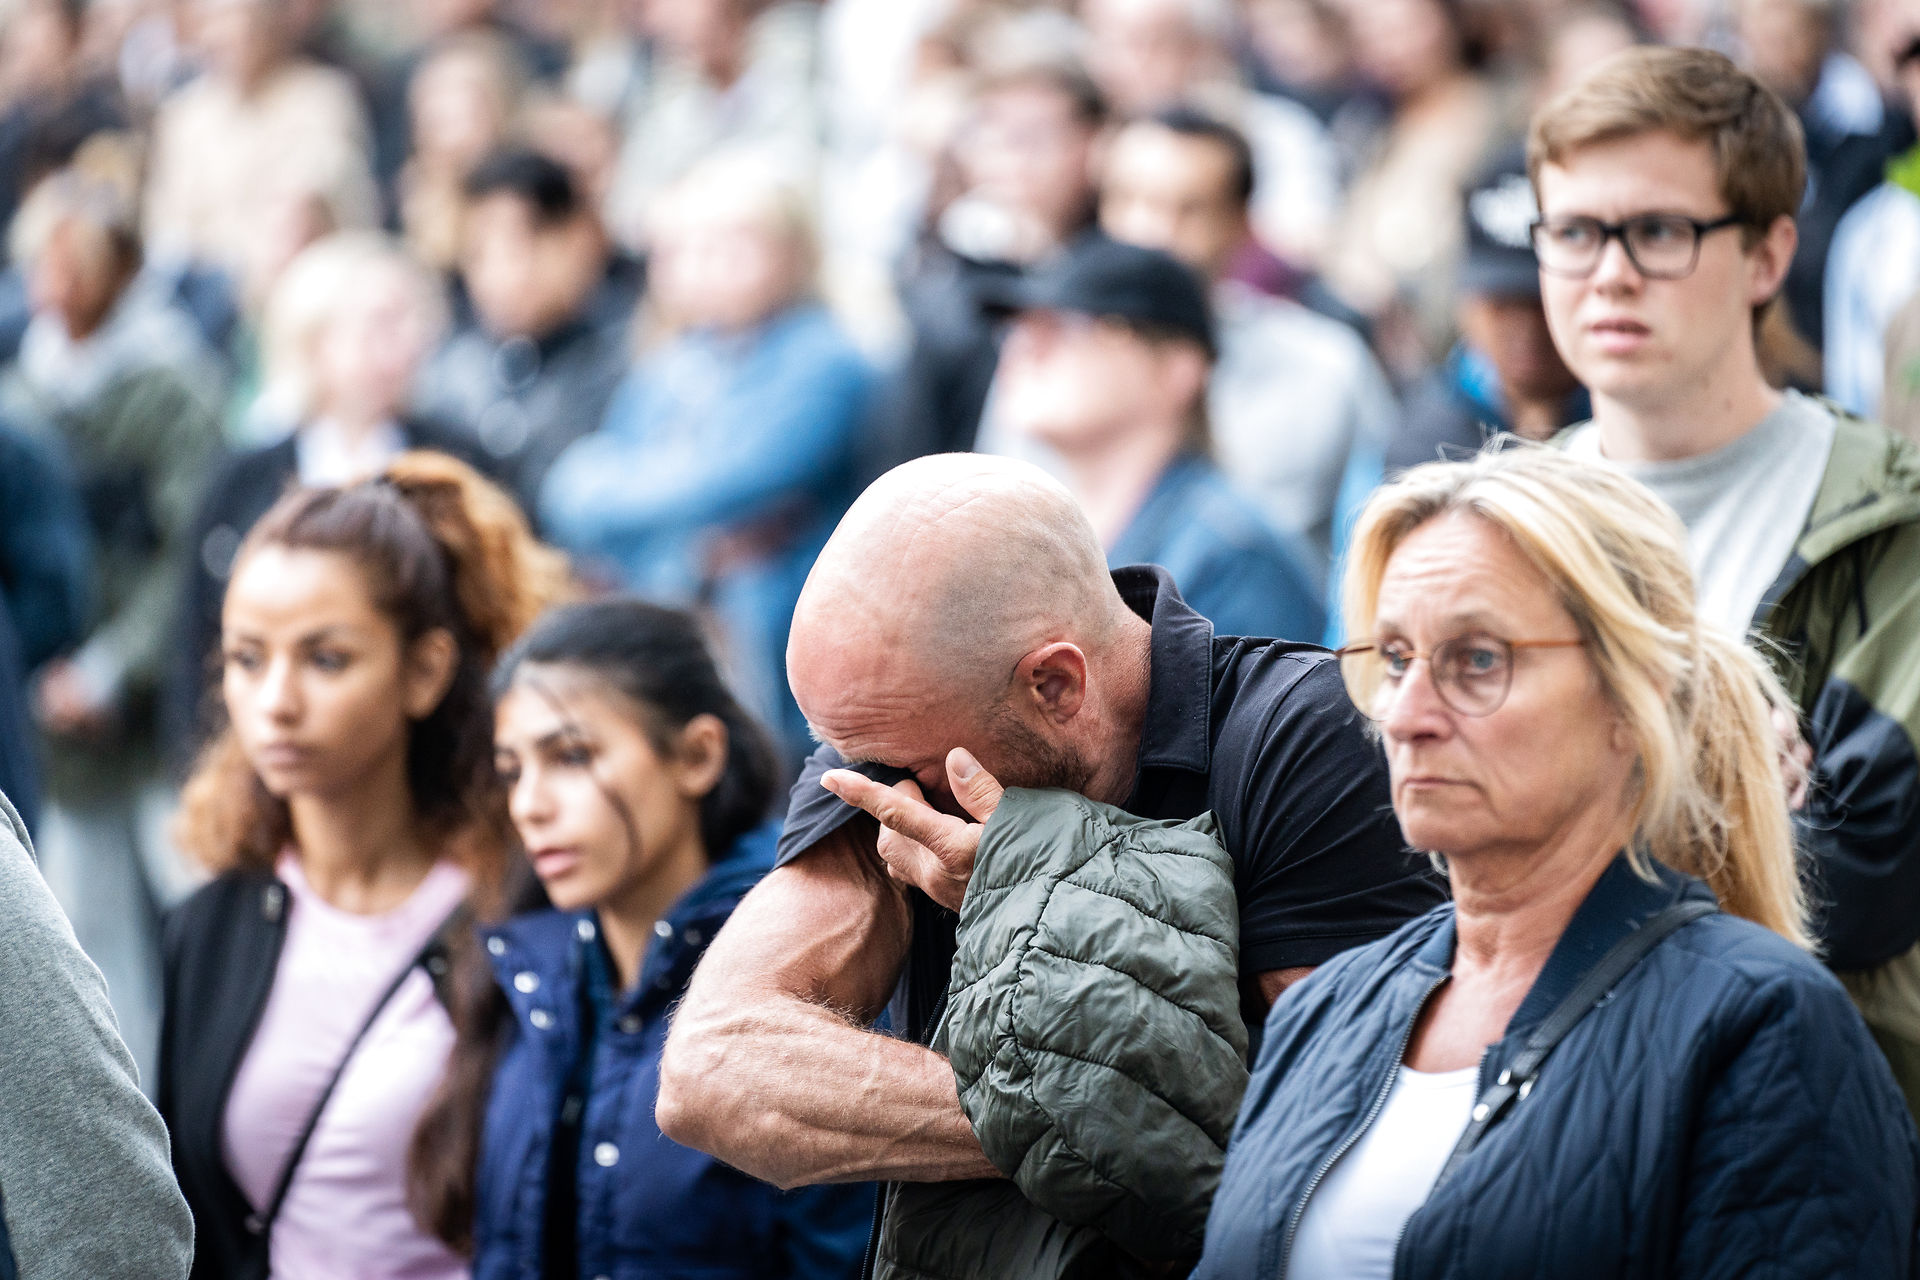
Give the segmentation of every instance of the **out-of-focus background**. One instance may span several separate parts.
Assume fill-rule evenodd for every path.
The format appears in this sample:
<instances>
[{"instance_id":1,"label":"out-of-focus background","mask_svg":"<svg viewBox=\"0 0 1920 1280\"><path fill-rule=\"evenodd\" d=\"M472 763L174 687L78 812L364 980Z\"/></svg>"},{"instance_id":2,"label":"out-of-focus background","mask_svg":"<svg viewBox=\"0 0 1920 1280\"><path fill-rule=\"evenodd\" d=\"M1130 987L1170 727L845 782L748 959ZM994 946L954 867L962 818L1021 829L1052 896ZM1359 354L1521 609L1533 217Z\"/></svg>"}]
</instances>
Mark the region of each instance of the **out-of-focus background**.
<instances>
[{"instance_id":1,"label":"out-of-focus background","mask_svg":"<svg viewBox=\"0 0 1920 1280\"><path fill-rule=\"evenodd\" d=\"M1345 516L1388 471L1504 429L1539 438L1585 415L1584 395L1555 353L1539 306L1521 142L1531 109L1609 53L1641 40L1708 45L1747 65L1798 111L1812 160L1797 260L1762 333L1770 373L1910 432L1920 428L1920 0L1079 0L8 0L0 15L0 786L30 814L48 876L110 984L128 1041L144 1063L153 1051L158 914L194 883L163 834L179 779L212 722L221 592L245 531L290 482L337 482L414 446L449 450L495 477L593 582L697 607L711 622L733 678L797 760L807 741L781 672L787 620L814 553L859 487L890 465L927 452L987 448L1038 458L1080 492L1116 555L1162 559L1218 623L1321 639ZM1134 377L1069 323L1022 332L1019 359L1000 361L1006 326L986 304L1101 235L1167 250L1198 273L1212 299L1217 353L1200 381ZM1175 466L1135 429L1183 418Z\"/></svg>"}]
</instances>

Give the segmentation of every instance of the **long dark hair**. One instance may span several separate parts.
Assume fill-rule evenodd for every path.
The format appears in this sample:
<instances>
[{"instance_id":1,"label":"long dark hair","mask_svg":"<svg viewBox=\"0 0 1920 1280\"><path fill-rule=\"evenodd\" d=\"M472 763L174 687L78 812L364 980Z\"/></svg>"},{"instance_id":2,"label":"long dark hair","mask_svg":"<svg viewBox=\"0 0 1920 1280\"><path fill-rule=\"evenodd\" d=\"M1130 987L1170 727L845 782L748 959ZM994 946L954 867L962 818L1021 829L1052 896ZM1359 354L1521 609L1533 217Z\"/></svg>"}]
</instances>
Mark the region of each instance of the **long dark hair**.
<instances>
[{"instance_id":1,"label":"long dark hair","mask_svg":"<svg viewBox=\"0 0 1920 1280\"><path fill-rule=\"evenodd\" d=\"M658 752L668 753L681 730L698 715L715 715L727 729L727 756L721 775L700 803L699 825L708 859L725 859L744 835L765 820L778 791L779 761L766 730L743 708L722 677L699 623L689 613L623 597L562 606L542 615L498 662L492 681L493 699L501 699L535 667L583 673L631 705L638 726ZM478 1152L494 1069L508 1029L510 1009L490 974L484 982L463 980L452 983L456 1037L445 1076L416 1131L408 1200L419 1222L462 1253L471 1250L477 1158L462 1163L428 1157L433 1148ZM633 820L621 809L631 833Z\"/></svg>"}]
</instances>

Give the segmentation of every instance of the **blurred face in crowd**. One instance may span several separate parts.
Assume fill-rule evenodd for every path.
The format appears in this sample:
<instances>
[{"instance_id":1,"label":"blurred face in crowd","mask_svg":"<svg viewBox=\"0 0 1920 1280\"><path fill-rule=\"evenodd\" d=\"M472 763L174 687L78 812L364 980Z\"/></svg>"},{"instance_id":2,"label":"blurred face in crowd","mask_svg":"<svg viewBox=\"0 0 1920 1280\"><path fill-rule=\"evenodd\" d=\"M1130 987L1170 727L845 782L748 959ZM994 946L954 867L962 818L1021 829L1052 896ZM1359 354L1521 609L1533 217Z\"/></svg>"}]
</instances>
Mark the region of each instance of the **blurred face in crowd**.
<instances>
[{"instance_id":1,"label":"blurred face in crowd","mask_svg":"<svg viewBox=\"0 0 1920 1280\"><path fill-rule=\"evenodd\" d=\"M428 60L416 74L409 90L413 145L416 157L463 172L498 145L506 132L509 90L502 80L503 72L491 59L474 48L452 48Z\"/></svg>"},{"instance_id":2,"label":"blurred face in crowd","mask_svg":"<svg viewBox=\"0 0 1920 1280\"><path fill-rule=\"evenodd\" d=\"M1463 68L1462 34L1440 0L1366 0L1349 6L1348 11L1360 70L1398 99L1412 97Z\"/></svg>"},{"instance_id":3,"label":"blurred face in crowd","mask_svg":"<svg viewBox=\"0 0 1920 1280\"><path fill-rule=\"evenodd\" d=\"M777 225L771 217L745 212L723 213L714 209L706 220L682 214L666 221L660 228L649 264L649 286L660 308L679 323L693 327L738 330L760 323L796 299L807 285L806 250L794 234Z\"/></svg>"},{"instance_id":4,"label":"blurred face in crowd","mask_svg":"<svg viewBox=\"0 0 1920 1280\"><path fill-rule=\"evenodd\" d=\"M395 418L406 402L411 383L431 338L421 284L398 264L381 262L363 265L353 288L343 290L335 310L316 336L313 364L316 412L360 424Z\"/></svg>"},{"instance_id":5,"label":"blurred face in crowd","mask_svg":"<svg viewBox=\"0 0 1920 1280\"><path fill-rule=\"evenodd\" d=\"M1147 339L1121 323L1075 312L1041 310L1024 313L1013 324L1000 355L995 392L1009 425L1068 455L1095 453L1123 440L1142 424L1179 424L1186 420L1205 389L1209 366L1204 350L1189 341Z\"/></svg>"},{"instance_id":6,"label":"blurred face in crowd","mask_svg":"<svg viewBox=\"0 0 1920 1280\"><path fill-rule=\"evenodd\" d=\"M122 260L105 231L71 217L53 226L32 263L29 289L34 312L59 316L73 339L81 340L98 329L131 277L132 265Z\"/></svg>"},{"instance_id":7,"label":"blurred face in crowd","mask_svg":"<svg viewBox=\"0 0 1920 1280\"><path fill-rule=\"evenodd\" d=\"M198 45L214 71L236 85L251 88L285 56L285 26L274 0L197 0L193 13Z\"/></svg>"},{"instance_id":8,"label":"blurred face in crowd","mask_svg":"<svg viewBox=\"0 0 1920 1280\"><path fill-rule=\"evenodd\" d=\"M701 67L710 76L729 81L739 72L748 20L745 0L641 0L643 29L667 49Z\"/></svg>"},{"instance_id":9,"label":"blurred face in crowd","mask_svg":"<svg viewBox=\"0 0 1920 1280\"><path fill-rule=\"evenodd\" d=\"M1578 384L1555 347L1542 304L1537 297L1507 297L1487 295L1464 296L1457 313L1461 331L1468 344L1491 360L1507 392L1535 401L1559 400L1571 394Z\"/></svg>"},{"instance_id":10,"label":"blurred face in crowd","mask_svg":"<svg viewBox=\"0 0 1920 1280\"><path fill-rule=\"evenodd\" d=\"M648 885L666 863L691 854L704 860L699 827L700 800L716 785L727 758L725 725L711 715L697 717L662 746L647 730L646 711L595 677L565 668L525 667L496 710L495 764L509 795L509 812L529 858L556 908L572 911L614 903Z\"/></svg>"},{"instance_id":11,"label":"blurred face in crowd","mask_svg":"<svg viewBox=\"0 0 1920 1280\"><path fill-rule=\"evenodd\" d=\"M1742 0L1736 7L1739 40L1743 48L1745 64L1761 81L1791 104L1802 103L1814 90L1830 41L1828 24L1809 0Z\"/></svg>"},{"instance_id":12,"label":"blurred face in crowd","mask_svg":"<svg viewBox=\"0 0 1920 1280\"><path fill-rule=\"evenodd\" d=\"M1654 412L1719 375L1753 365L1752 309L1775 295L1790 260L1795 236L1789 218L1747 247L1744 228L1730 227L1701 236L1696 268L1683 279L1652 279L1635 268L1617 237L1607 243L1593 272L1577 279L1542 271L1542 295L1554 340L1571 371L1597 396ZM1707 223L1728 213L1709 144L1660 131L1588 145L1540 169L1538 191L1541 217L1588 216L1610 223L1652 212L1679 214Z\"/></svg>"},{"instance_id":13,"label":"blurred face in crowd","mask_svg":"<svg viewBox=\"0 0 1920 1280\"><path fill-rule=\"evenodd\" d=\"M334 229L334 219L321 198L310 190L295 186L262 195L254 217L249 220L243 254L243 286L250 310L263 307L274 285L298 254Z\"/></svg>"},{"instance_id":14,"label":"blurred face in crowd","mask_svg":"<svg viewBox=\"0 0 1920 1280\"><path fill-rule=\"evenodd\" d=\"M1219 279L1248 235L1247 213L1234 188L1234 159L1224 146L1208 138L1185 135L1149 122L1139 122L1122 129L1108 150L1100 198L1100 219L1103 230L1116 239L1168 251L1210 279Z\"/></svg>"},{"instance_id":15,"label":"blurred face in crowd","mask_svg":"<svg viewBox=\"0 0 1920 1280\"><path fill-rule=\"evenodd\" d=\"M464 222L463 278L484 324L495 337L543 337L576 315L605 271L605 242L593 217L584 213L550 224L541 222L531 204L515 193L500 190L470 204Z\"/></svg>"},{"instance_id":16,"label":"blurred face in crowd","mask_svg":"<svg viewBox=\"0 0 1920 1280\"><path fill-rule=\"evenodd\" d=\"M72 71L80 33L55 0L32 0L12 14L0 39L0 92L16 95L52 91L65 82Z\"/></svg>"},{"instance_id":17,"label":"blurred face in crowd","mask_svg":"<svg viewBox=\"0 0 1920 1280\"><path fill-rule=\"evenodd\" d=\"M455 648L447 633L435 630L408 647L394 622L376 606L361 567L343 553L267 545L247 553L235 567L225 599L222 618L223 698L240 747L270 793L280 798L350 795L385 770L404 766L410 721L426 717L443 698L453 671Z\"/></svg>"},{"instance_id":18,"label":"blurred face in crowd","mask_svg":"<svg viewBox=\"0 0 1920 1280\"><path fill-rule=\"evenodd\" d=\"M1178 102L1204 70L1208 57L1214 52L1202 33L1195 29L1189 0L1085 0L1080 11L1088 36L1087 60L1089 69L1120 113L1132 115L1151 111Z\"/></svg>"},{"instance_id":19,"label":"blurred face in crowd","mask_svg":"<svg viewBox=\"0 0 1920 1280\"><path fill-rule=\"evenodd\" d=\"M1096 129L1077 114L1072 98L1060 89L1036 81L1007 83L984 93L977 104L975 117L960 139L960 160L972 194L1038 223L1057 242L1077 227L1090 202Z\"/></svg>"},{"instance_id":20,"label":"blurred face in crowd","mask_svg":"<svg viewBox=\"0 0 1920 1280\"><path fill-rule=\"evenodd\" d=\"M1546 37L1543 53L1543 71L1535 93L1536 102L1545 102L1570 87L1593 67L1613 54L1633 46L1637 41L1636 33L1622 17L1602 7L1574 12L1553 26Z\"/></svg>"},{"instance_id":21,"label":"blurred face in crowd","mask_svg":"<svg viewBox=\"0 0 1920 1280\"><path fill-rule=\"evenodd\" d=\"M1250 0L1242 6L1249 38L1260 59L1284 82L1295 87L1314 88L1334 86L1346 78L1352 69L1352 49L1336 0Z\"/></svg>"},{"instance_id":22,"label":"blurred face in crowd","mask_svg":"<svg viewBox=\"0 0 1920 1280\"><path fill-rule=\"evenodd\" d=\"M1481 716L1464 715L1436 694L1431 663L1417 657L1382 685L1369 711L1378 721L1387 755L1394 808L1410 846L1452 857L1530 856L1558 836L1596 823L1607 829L1624 810L1633 757L1610 701L1584 648L1515 649L1510 687L1495 711ZM1424 653L1457 636L1487 636L1501 641L1577 639L1580 631L1552 587L1503 532L1476 517L1456 514L1434 519L1409 534L1389 559L1379 590L1374 640Z\"/></svg>"}]
</instances>

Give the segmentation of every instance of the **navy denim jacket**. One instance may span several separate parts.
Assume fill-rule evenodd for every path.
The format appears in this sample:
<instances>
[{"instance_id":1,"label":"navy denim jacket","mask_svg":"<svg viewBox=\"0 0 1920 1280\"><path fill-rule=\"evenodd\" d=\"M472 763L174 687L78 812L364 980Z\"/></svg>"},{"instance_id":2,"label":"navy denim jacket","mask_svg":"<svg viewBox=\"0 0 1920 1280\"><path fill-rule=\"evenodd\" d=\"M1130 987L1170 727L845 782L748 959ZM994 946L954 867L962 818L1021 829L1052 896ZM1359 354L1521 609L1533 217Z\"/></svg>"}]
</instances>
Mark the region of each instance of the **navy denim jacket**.
<instances>
[{"instance_id":1,"label":"navy denim jacket","mask_svg":"<svg viewBox=\"0 0 1920 1280\"><path fill-rule=\"evenodd\" d=\"M1519 1280L1536 1277L1908 1277L1916 1275L1916 1133L1886 1063L1838 982L1810 957L1756 924L1713 912L1665 938L1576 1026L1545 1063L1532 1088L1404 1225L1393 1266L1395 1280ZM1396 1072L1420 1008L1451 970L1455 918L1448 904L1382 940L1339 956L1276 1001L1230 1147L1195 1280L1283 1276L1292 1233L1311 1190L1369 1123ZM1481 1059L1480 1092L1616 940L1670 903L1709 894L1701 882L1662 868L1651 885L1617 859L1580 906L1506 1032Z\"/></svg>"},{"instance_id":2,"label":"navy denim jacket","mask_svg":"<svg viewBox=\"0 0 1920 1280\"><path fill-rule=\"evenodd\" d=\"M681 997L699 956L743 895L769 869L777 828L769 825L745 837L661 921L635 988L616 996L594 1044L576 1168L578 1276L614 1280L665 1280L669 1277L843 1280L857 1272L872 1220L873 1191L867 1184L781 1191L663 1137L655 1122L660 1060L672 1005ZM516 918L483 934L499 983L513 1009L513 1028L496 1071L487 1112L476 1192L474 1280L547 1280L542 1237L549 1185L549 1156L563 1099L583 1040L582 1015L588 948L600 946L591 914L545 911Z\"/></svg>"}]
</instances>

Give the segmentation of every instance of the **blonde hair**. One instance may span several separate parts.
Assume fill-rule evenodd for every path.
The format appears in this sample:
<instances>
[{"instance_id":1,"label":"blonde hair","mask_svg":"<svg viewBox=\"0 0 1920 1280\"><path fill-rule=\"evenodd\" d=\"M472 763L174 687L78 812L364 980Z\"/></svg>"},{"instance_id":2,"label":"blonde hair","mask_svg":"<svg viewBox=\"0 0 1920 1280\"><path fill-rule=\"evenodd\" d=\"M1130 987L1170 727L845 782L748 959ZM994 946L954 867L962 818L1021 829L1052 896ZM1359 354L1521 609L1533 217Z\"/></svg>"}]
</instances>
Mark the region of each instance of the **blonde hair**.
<instances>
[{"instance_id":1,"label":"blonde hair","mask_svg":"<svg viewBox=\"0 0 1920 1280\"><path fill-rule=\"evenodd\" d=\"M429 350L448 321L446 302L437 281L396 239L378 232L344 231L322 237L296 255L271 290L262 321L262 355L265 376L260 405L270 416L292 424L312 413L315 390L313 358L317 342L346 301L359 293L372 272L391 271L407 284L418 305Z\"/></svg>"},{"instance_id":2,"label":"blonde hair","mask_svg":"<svg viewBox=\"0 0 1920 1280\"><path fill-rule=\"evenodd\" d=\"M1726 910L1765 926L1798 945L1811 947L1771 712L1791 705L1773 670L1760 656L1696 612L1694 585L1679 519L1645 487L1613 468L1582 462L1550 448L1513 443L1464 461L1422 464L1375 493L1362 512L1351 543L1342 604L1349 635L1372 635L1380 585L1395 550L1418 528L1444 515L1467 514L1501 531L1551 585L1577 627L1608 699L1616 708L1637 752L1629 858L1641 875L1650 875L1649 858L1706 881Z\"/></svg>"}]
</instances>

